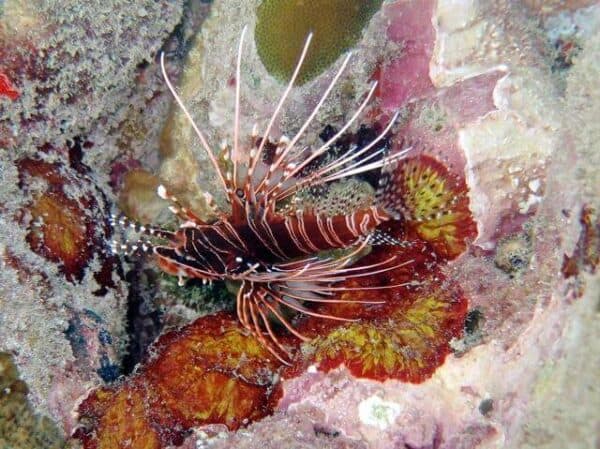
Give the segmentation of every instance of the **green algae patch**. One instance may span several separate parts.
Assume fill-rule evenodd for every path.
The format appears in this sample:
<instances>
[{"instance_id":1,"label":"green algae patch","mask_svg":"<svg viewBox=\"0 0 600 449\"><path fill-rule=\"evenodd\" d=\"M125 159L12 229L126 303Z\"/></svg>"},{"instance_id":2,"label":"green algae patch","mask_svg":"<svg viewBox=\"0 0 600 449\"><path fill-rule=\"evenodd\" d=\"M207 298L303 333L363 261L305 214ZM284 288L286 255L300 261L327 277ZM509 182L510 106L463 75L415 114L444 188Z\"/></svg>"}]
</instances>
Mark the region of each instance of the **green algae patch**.
<instances>
[{"instance_id":1,"label":"green algae patch","mask_svg":"<svg viewBox=\"0 0 600 449\"><path fill-rule=\"evenodd\" d=\"M9 353L0 352L0 447L15 449L61 449L65 447L65 443L57 426L48 418L35 413L27 398L28 390L26 384L20 379L16 367Z\"/></svg>"},{"instance_id":2,"label":"green algae patch","mask_svg":"<svg viewBox=\"0 0 600 449\"><path fill-rule=\"evenodd\" d=\"M282 81L288 81L291 77L307 36L312 31L314 36L307 55L295 84L303 84L321 73L345 51L352 47L359 39L363 29L373 15L380 7L383 0L263 0L257 10L257 22L255 32L255 41L260 58L269 73L274 77Z\"/></svg>"}]
</instances>

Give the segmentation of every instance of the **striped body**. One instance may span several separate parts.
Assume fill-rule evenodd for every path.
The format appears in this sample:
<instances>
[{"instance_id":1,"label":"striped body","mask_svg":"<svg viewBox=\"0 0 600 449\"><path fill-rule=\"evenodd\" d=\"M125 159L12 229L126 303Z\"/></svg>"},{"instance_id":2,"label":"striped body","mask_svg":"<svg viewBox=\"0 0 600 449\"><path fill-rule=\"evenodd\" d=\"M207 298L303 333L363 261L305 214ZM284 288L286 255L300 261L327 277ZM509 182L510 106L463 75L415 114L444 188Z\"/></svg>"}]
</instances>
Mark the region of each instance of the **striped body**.
<instances>
[{"instance_id":1,"label":"striped body","mask_svg":"<svg viewBox=\"0 0 600 449\"><path fill-rule=\"evenodd\" d=\"M330 250L350 247L369 234L380 224L390 218L385 211L374 206L350 214L333 216L317 215L309 212L292 215L268 214L265 218L252 216L232 225L227 219L210 225L187 226L179 229L174 236L178 244L167 250L158 251L159 264L171 274L197 277L198 270L211 273L223 280L230 275L236 277L250 264L258 263L261 270L269 270L271 265Z\"/></svg>"}]
</instances>

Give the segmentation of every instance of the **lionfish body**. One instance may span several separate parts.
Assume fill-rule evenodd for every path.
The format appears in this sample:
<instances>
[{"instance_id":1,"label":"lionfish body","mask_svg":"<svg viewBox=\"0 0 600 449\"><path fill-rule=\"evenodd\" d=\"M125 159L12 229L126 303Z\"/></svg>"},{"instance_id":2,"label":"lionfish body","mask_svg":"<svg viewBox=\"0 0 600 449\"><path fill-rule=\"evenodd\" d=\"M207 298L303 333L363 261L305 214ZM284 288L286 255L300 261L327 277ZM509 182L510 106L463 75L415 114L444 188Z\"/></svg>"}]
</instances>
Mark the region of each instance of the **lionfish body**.
<instances>
[{"instance_id":1,"label":"lionfish body","mask_svg":"<svg viewBox=\"0 0 600 449\"><path fill-rule=\"evenodd\" d=\"M284 215L276 213L258 214L248 214L243 221L231 221L225 218L210 224L190 223L173 234L171 245L167 247L154 247L161 266L171 274L192 277L219 279L229 276L237 277L255 263L262 269L295 259L335 249L351 247L368 235L381 223L389 219L389 215L377 206L344 215L328 216L311 212L298 212L293 215Z\"/></svg>"},{"instance_id":2,"label":"lionfish body","mask_svg":"<svg viewBox=\"0 0 600 449\"><path fill-rule=\"evenodd\" d=\"M375 91L376 83L372 85L364 100L350 121L316 150L297 150L295 146L334 86L350 59L348 55L317 105L293 139L283 137L275 144L253 132L251 144L244 152L239 143L239 125L240 71L244 29L238 53L236 76L236 99L233 146L226 151L230 168L224 173L203 136L167 77L162 56L161 63L165 80L175 99L193 127L214 167L231 209L228 213L218 211L211 196L205 193L207 202L217 214L217 220L208 224L183 206L161 185L158 194L172 203L171 209L184 223L174 232L150 226L142 226L121 218L118 222L167 241L162 246L146 241L131 245L115 245L119 249L152 252L163 270L182 279L186 277L205 281L229 280L241 283L236 300L238 317L243 326L252 333L284 364L290 355L278 338L278 332L271 323L277 321L298 338L305 339L288 320L286 308L302 313L329 319L348 320L314 312L309 305L315 302L345 302L333 296L337 291L352 290L339 285L348 278L366 276L400 267L394 256L376 264L356 267L351 265L366 246L377 240L375 229L382 223L396 216L397 206L390 177L382 177L377 195L379 204L349 213L331 216L308 209L277 210L277 205L301 190L389 166L403 157L409 149L388 156L383 149L371 152L392 127L396 115L373 142L359 149L352 148L329 163L307 170L350 126L367 104ZM309 35L294 73L264 133L268 135L279 111L294 83L312 39ZM348 249L342 256L322 256L324 252L337 249ZM389 237L385 243L395 243Z\"/></svg>"}]
</instances>

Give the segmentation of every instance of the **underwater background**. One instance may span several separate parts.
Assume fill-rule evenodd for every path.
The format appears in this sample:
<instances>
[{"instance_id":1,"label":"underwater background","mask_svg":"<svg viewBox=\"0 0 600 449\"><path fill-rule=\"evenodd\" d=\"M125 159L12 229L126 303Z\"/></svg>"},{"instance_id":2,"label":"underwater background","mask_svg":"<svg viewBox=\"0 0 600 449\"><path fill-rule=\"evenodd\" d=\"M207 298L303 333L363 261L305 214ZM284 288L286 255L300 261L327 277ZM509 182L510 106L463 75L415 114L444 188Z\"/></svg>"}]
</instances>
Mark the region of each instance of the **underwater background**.
<instances>
[{"instance_id":1,"label":"underwater background","mask_svg":"<svg viewBox=\"0 0 600 449\"><path fill-rule=\"evenodd\" d=\"M600 7L595 1L523 0L212 0L134 1L0 0L0 389L0 448L337 448L591 448L600 446L600 283L597 272L600 253ZM367 147L390 124L389 131L374 149L390 155L411 148L393 169L394 194L402 215L377 229L388 241L368 248L354 267L381 264L391 256L402 262L395 269L342 281L330 295L336 302L312 304L310 312L347 319L339 322L300 313L287 318L307 342L275 323L273 327L292 356L287 364L277 359L236 317L237 283L179 279L161 271L153 257L110 248L135 238L135 230L114 226L116 216L173 230L181 223L156 188L165 184L182 206L208 222L229 208L211 161L182 109L176 105L161 72L160 55L164 53L165 71L212 148L220 167L229 167L225 150L233 139L236 85L241 89L239 131L247 156L255 122L263 131L285 91L309 31L314 36L296 80L267 137L293 136L302 129L298 143L310 153L350 121L374 82L378 82L363 112L315 164L326 164ZM345 215L376 204L380 172L368 172L297 193L280 211L314 210L326 216ZM306 129L302 128L350 51L349 64ZM244 26L247 30L239 79L235 77L239 41Z\"/></svg>"}]
</instances>

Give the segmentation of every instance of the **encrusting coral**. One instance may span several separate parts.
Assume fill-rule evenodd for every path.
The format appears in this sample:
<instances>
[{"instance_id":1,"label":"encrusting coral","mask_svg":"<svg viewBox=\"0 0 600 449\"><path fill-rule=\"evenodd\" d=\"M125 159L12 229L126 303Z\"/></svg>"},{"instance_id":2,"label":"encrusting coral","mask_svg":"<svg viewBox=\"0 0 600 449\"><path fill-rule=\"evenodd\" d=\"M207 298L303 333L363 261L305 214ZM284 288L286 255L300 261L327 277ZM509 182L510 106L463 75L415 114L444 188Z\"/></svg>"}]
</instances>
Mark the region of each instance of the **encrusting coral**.
<instances>
[{"instance_id":1,"label":"encrusting coral","mask_svg":"<svg viewBox=\"0 0 600 449\"><path fill-rule=\"evenodd\" d=\"M272 411L270 400L279 364L269 360L269 353L255 337L247 335L235 317L224 313L201 318L180 330L170 332L160 337L154 346L153 355L136 374L117 388L102 388L93 392L79 407L81 426L75 435L84 442L85 447L101 449L128 447L163 447L169 444L180 444L191 428L206 424L223 424L233 430L250 421L263 417Z\"/></svg>"},{"instance_id":2,"label":"encrusting coral","mask_svg":"<svg viewBox=\"0 0 600 449\"><path fill-rule=\"evenodd\" d=\"M81 281L85 270L96 256L103 266L95 276L102 289L115 287L110 274L114 270L115 260L101 249L108 235L108 229L102 222L102 212L108 207L103 192L80 172L66 167L59 163L50 163L39 159L25 158L17 161L20 177L20 187L25 194L32 197L31 205L25 208L23 212L24 217L30 216L26 225L29 230L26 238L33 251L56 263L69 281ZM46 183L45 189L38 189L34 187ZM77 195L70 192L74 190L78 191ZM84 173L86 169L82 166Z\"/></svg>"},{"instance_id":3,"label":"encrusting coral","mask_svg":"<svg viewBox=\"0 0 600 449\"><path fill-rule=\"evenodd\" d=\"M48 417L37 415L27 398L28 389L25 383L19 379L18 372L10 354L0 351L0 447L14 449L61 449L65 447L65 442L58 427Z\"/></svg>"}]
</instances>

